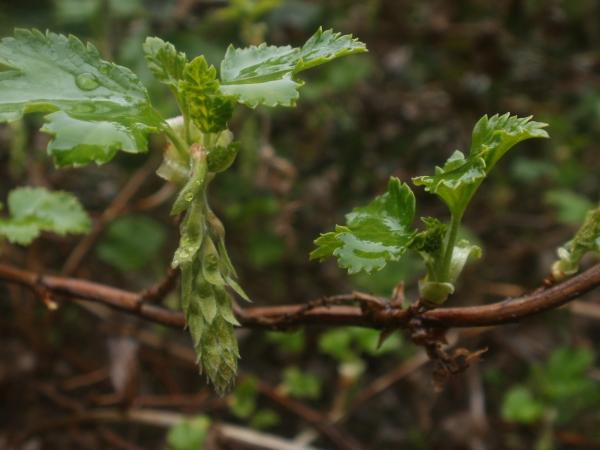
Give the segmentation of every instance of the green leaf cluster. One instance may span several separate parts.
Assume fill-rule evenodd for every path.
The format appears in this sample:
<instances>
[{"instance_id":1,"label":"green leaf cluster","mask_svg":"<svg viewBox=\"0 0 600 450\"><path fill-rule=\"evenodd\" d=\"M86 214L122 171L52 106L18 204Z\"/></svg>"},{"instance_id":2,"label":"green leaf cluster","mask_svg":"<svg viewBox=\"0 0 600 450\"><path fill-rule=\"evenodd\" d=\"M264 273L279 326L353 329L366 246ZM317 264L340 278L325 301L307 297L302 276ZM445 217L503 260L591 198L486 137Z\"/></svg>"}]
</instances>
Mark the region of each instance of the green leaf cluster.
<instances>
[{"instance_id":1,"label":"green leaf cluster","mask_svg":"<svg viewBox=\"0 0 600 450\"><path fill-rule=\"evenodd\" d=\"M210 209L207 198L208 184L216 175L231 166L237 155L239 148L227 126L237 102L253 107L262 104L269 106L292 106L298 96L297 87L287 100L274 85L283 86L282 79L291 79L293 74L344 55L364 51L364 45L348 36L320 30L301 48L262 46L243 49L229 48L221 65L221 80L217 76L217 70L208 64L202 55L190 60L170 44L157 38L148 38L143 46L150 68L158 80L169 86L177 100L183 115L182 121L165 129L172 143L158 172L160 176L179 185L180 189L171 211L174 215L183 214L180 242L173 259L173 266L182 268L182 304L201 367L220 394L225 393L232 384L236 374L239 355L233 327L238 324L233 313L229 289L248 299L245 293L235 280L236 275L226 251L223 225ZM289 85L282 90L287 92Z\"/></svg>"},{"instance_id":2,"label":"green leaf cluster","mask_svg":"<svg viewBox=\"0 0 600 450\"><path fill-rule=\"evenodd\" d=\"M283 378L282 387L283 391L292 396L301 399L318 399L321 394L321 379L315 375L307 372L301 371L298 367L290 366L285 369L283 373Z\"/></svg>"},{"instance_id":3,"label":"green leaf cluster","mask_svg":"<svg viewBox=\"0 0 600 450\"><path fill-rule=\"evenodd\" d=\"M457 149L442 167L436 167L434 175L414 177L413 183L438 196L445 202L450 211L451 218L448 225L436 218L426 217L422 218L424 229L418 230L412 227L415 211L415 198L410 188L394 177L390 178L388 191L363 208L358 208L346 216L346 225L336 225L335 231L323 234L314 241L317 247L311 254L311 258L321 260L330 256L337 257L339 266L351 272L381 270L388 262L399 260L409 249L417 252L423 259L427 268L427 274L419 283L421 299L431 306L442 304L454 290L455 283L468 261L481 257L481 249L464 239L459 239L459 227L467 206L482 182L502 156L516 144L526 139L549 137L544 129L546 124L532 121L530 117L520 118L507 113L503 115L483 116L474 126L470 151L468 156Z\"/></svg>"},{"instance_id":4,"label":"green leaf cluster","mask_svg":"<svg viewBox=\"0 0 600 450\"><path fill-rule=\"evenodd\" d=\"M320 352L330 356L341 363L354 362L360 360L363 355L375 356L390 353L397 353L402 345L402 337L398 334L392 334L382 343L379 331L360 327L345 327L326 331L319 338L318 345Z\"/></svg>"},{"instance_id":5,"label":"green leaf cluster","mask_svg":"<svg viewBox=\"0 0 600 450\"><path fill-rule=\"evenodd\" d=\"M280 420L279 415L273 410L258 407L258 395L259 397L258 387L259 381L254 377L249 376L244 378L235 388L228 399L229 408L233 415L240 419L246 420L252 428L262 429L271 427L278 424Z\"/></svg>"},{"instance_id":6,"label":"green leaf cluster","mask_svg":"<svg viewBox=\"0 0 600 450\"><path fill-rule=\"evenodd\" d=\"M590 350L577 348L562 347L554 351L544 363L532 365L527 383L514 386L506 392L502 406L502 417L507 421L528 424L538 422L545 417L562 424L566 424L586 410L596 408L600 403L600 393L597 382L588 375L589 370L593 367L595 356Z\"/></svg>"},{"instance_id":7,"label":"green leaf cluster","mask_svg":"<svg viewBox=\"0 0 600 450\"><path fill-rule=\"evenodd\" d=\"M295 78L298 73L344 56L366 51L365 45L351 36L320 29L300 48L261 45L243 49L229 48L221 64L220 74L201 55L191 60L171 44L155 37L148 38L142 45L149 69L157 79L172 91L182 115L181 120L164 121L151 105L146 88L129 69L104 61L95 47L74 37L33 30L16 30L14 36L5 38L0 43L0 122L15 121L30 111L46 114L43 131L53 136L47 149L57 166L107 163L120 150L133 153L146 152L149 133L163 132L170 141L158 174L181 189L170 212L182 216L180 242L173 258L173 266L181 268L181 302L202 370L221 395L231 386L235 377L239 355L234 329L237 322L233 313L231 290L248 299L236 280L236 275L225 248L223 225L209 208L207 190L209 182L234 163L239 147L228 128L236 103L251 106L294 106L302 82ZM84 230L76 227L61 227L61 221L16 227L13 218L2 223L3 233L14 241L28 242L43 228L60 232ZM107 244L100 248L106 260L118 260L118 245ZM123 229L115 226L108 241L122 241ZM19 213L12 206L11 214Z\"/></svg>"},{"instance_id":8,"label":"green leaf cluster","mask_svg":"<svg viewBox=\"0 0 600 450\"><path fill-rule=\"evenodd\" d=\"M8 217L0 218L0 236L6 237L10 242L28 246L43 231L53 232L62 235L69 233L76 234L82 234L89 231L91 224L89 217L77 199L70 193L59 191L52 192L42 188L34 188L25 187L15 189L8 194Z\"/></svg>"}]
</instances>

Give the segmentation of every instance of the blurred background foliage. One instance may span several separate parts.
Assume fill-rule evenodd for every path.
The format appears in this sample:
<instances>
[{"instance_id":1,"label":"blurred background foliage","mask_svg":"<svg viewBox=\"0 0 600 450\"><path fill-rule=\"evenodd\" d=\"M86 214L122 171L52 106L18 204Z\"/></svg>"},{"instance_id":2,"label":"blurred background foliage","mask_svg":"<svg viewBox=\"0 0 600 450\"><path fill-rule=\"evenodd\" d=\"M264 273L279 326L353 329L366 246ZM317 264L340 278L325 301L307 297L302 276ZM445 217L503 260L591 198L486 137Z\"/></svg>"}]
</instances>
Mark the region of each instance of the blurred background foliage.
<instances>
[{"instance_id":1,"label":"blurred background foliage","mask_svg":"<svg viewBox=\"0 0 600 450\"><path fill-rule=\"evenodd\" d=\"M0 29L5 36L15 27L33 27L74 34L95 44L106 58L130 67L149 88L154 105L166 116L177 114L174 100L150 75L140 47L147 34L161 36L192 57L201 54L217 65L230 42L239 47L266 41L278 45L302 43L319 25L355 35L367 44L370 53L343 59L308 75L297 108L242 110L234 117L233 128L244 146L233 168L212 187L213 204L226 226L230 253L240 273L241 283L258 305L292 303L357 289L388 297L401 279L405 282L407 298L415 298L415 280L423 272L417 260L407 259L371 276L348 276L331 261L321 264L307 262L314 237L341 221L344 213L384 190L390 174L405 179L429 173L455 149L467 149L472 126L481 115L508 112L549 123L550 140L528 142L513 152L480 190L465 220L466 230L484 245L484 260L467 271L453 304L476 304L534 289L547 274L557 246L568 240L590 206L598 203L600 158L600 3L592 0L415 1L393 0L196 0L1 0ZM268 383L284 396L305 401L337 421L367 448L424 448L521 449L598 448L600 444L600 372L597 367L599 305L596 294L588 298L596 312L556 311L520 324L461 335L461 346L490 348L483 362L450 382L441 394L433 391L429 369L417 369L350 415L346 409L365 387L419 355L404 337L395 333L378 349L379 333L362 329L307 330L290 333L240 332L243 376L225 406L180 424L148 448L196 449L205 444L209 421L222 418L287 436L303 430L302 422L261 399L260 383ZM44 151L48 136L38 133L39 117L0 127L0 198L17 185L45 185L75 192L92 215L99 216L132 175L154 161L152 156L121 155L105 167L54 171ZM133 289L148 287L165 272L177 239L176 227L168 218L168 202L149 213L134 202L128 214L109 223L95 249L75 275ZM2 302L0 363L5 365L13 351L35 354L36 361L25 380L51 380L78 372L72 364L63 367L51 358L67 344L75 352L111 360L105 345L114 328L90 335L90 326L101 326L76 307L64 307L61 314L46 318L27 309L26 323L42 324L32 336L19 327L23 312ZM189 392L205 388L193 369L142 360L140 392ZM49 236L29 250L5 249L3 255L34 269L59 270L74 243ZM0 423L21 427L43 407L30 396L23 400L13 379L0 373L0 392L5 401L0 411ZM415 189L422 215L446 215L443 205L420 190ZM141 192L147 196L161 189L161 180L150 173ZM183 335L154 326L152 332L187 345ZM61 437L49 436L42 448L61 448ZM165 302L175 308L179 299L171 295ZM157 138L153 152L155 157L163 145Z\"/></svg>"}]
</instances>

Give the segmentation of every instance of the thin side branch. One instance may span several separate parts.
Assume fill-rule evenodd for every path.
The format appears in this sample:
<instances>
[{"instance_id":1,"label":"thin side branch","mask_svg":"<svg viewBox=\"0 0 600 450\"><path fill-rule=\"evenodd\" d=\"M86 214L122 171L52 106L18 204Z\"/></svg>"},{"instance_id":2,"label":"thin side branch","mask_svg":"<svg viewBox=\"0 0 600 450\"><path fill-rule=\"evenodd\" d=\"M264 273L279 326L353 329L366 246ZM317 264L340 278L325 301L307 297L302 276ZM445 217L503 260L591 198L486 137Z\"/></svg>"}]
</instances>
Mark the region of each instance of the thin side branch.
<instances>
[{"instance_id":1,"label":"thin side branch","mask_svg":"<svg viewBox=\"0 0 600 450\"><path fill-rule=\"evenodd\" d=\"M379 329L406 328L416 320L429 327L437 328L490 326L513 322L563 305L600 285L600 264L551 288L537 290L530 294L516 298L479 306L440 308L422 311L401 308L393 305L380 303L375 300L365 301L364 294L357 293L324 298L309 303L312 307L303 304L237 309L236 313L242 326L250 328L285 329L308 325L337 326L361 326ZM151 321L183 329L185 322L184 314L144 302L144 293L136 293L80 279L46 275L41 275L5 264L0 264L0 280L25 286L37 294L41 288L55 296L62 296L67 299L82 299L107 305ZM361 307L338 305L343 301L356 301Z\"/></svg>"}]
</instances>

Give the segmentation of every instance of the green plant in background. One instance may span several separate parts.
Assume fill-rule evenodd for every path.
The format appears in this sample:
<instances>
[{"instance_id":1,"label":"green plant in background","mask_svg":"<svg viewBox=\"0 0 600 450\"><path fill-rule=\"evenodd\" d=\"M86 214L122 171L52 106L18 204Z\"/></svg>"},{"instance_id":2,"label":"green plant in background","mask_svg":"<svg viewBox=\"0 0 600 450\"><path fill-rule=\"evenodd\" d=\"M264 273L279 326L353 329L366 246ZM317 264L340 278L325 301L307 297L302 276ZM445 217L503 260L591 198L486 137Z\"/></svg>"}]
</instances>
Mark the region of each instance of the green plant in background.
<instances>
[{"instance_id":1,"label":"green plant in background","mask_svg":"<svg viewBox=\"0 0 600 450\"><path fill-rule=\"evenodd\" d=\"M25 187L12 190L8 197L8 207L9 215L5 218L0 218L0 236L7 238L9 242L24 245L28 245L44 231L53 232L62 235L69 233L76 234L83 234L90 230L91 220L78 201L72 194L65 192L52 192L42 188L31 188ZM2 203L0 203L0 209L2 209Z\"/></svg>"},{"instance_id":2,"label":"green plant in background","mask_svg":"<svg viewBox=\"0 0 600 450\"><path fill-rule=\"evenodd\" d=\"M259 408L258 404L259 390L259 381L254 377L248 376L238 383L228 399L229 409L234 416L249 422L252 427L259 429L268 428L277 425L280 420L279 415L271 409L265 408Z\"/></svg>"},{"instance_id":3,"label":"green plant in background","mask_svg":"<svg viewBox=\"0 0 600 450\"><path fill-rule=\"evenodd\" d=\"M160 133L167 136L171 144L165 152L158 175L179 186L180 190L171 210L173 215L182 215L180 244L173 258L172 266L181 268L181 303L202 369L219 393L224 393L234 381L239 354L233 327L238 324L234 316L228 287L247 300L247 296L236 281L236 274L225 249L225 229L208 204L207 187L218 173L227 169L235 160L239 146L228 129L228 123L238 103L254 108L258 106L295 106L303 82L296 77L301 72L343 56L366 51L365 45L350 36L320 29L300 48L260 45L241 49L229 46L218 73L201 55L189 61L186 55L167 42L153 36L147 39L143 47L150 70L158 80L168 86L176 99L182 115L181 119L165 121L151 104L147 90L129 69L103 60L95 47L81 42L76 37L22 29L0 42L0 64L4 67L0 79L0 122L16 121L28 112L41 112L45 114L42 130L51 135L48 151L57 167L103 164L111 160L119 150L131 153L147 152L149 133Z\"/></svg>"},{"instance_id":4,"label":"green plant in background","mask_svg":"<svg viewBox=\"0 0 600 450\"><path fill-rule=\"evenodd\" d=\"M96 249L99 258L106 263L124 272L140 269L155 260L163 245L166 238L166 233L163 227L157 222L149 217L138 215L126 215L110 223Z\"/></svg>"},{"instance_id":5,"label":"green plant in background","mask_svg":"<svg viewBox=\"0 0 600 450\"><path fill-rule=\"evenodd\" d=\"M211 424L211 420L207 417L202 415L185 420L170 428L167 437L167 450L196 450L203 449L207 439Z\"/></svg>"},{"instance_id":6,"label":"green plant in background","mask_svg":"<svg viewBox=\"0 0 600 450\"><path fill-rule=\"evenodd\" d=\"M317 376L311 373L300 370L298 367L292 366L284 368L281 390L288 395L298 398L313 399L317 399L320 397L322 389L321 379Z\"/></svg>"},{"instance_id":7,"label":"green plant in background","mask_svg":"<svg viewBox=\"0 0 600 450\"><path fill-rule=\"evenodd\" d=\"M509 422L527 425L541 425L541 431L537 448L551 448L551 444L542 445L552 440L552 432L554 427L572 423L574 418L581 417L583 412L595 410L600 404L600 393L598 382L593 380L588 374L593 365L595 357L594 353L587 349L563 347L554 351L544 363L534 364L525 383L513 386L504 394L501 412L503 419Z\"/></svg>"},{"instance_id":8,"label":"green plant in background","mask_svg":"<svg viewBox=\"0 0 600 450\"><path fill-rule=\"evenodd\" d=\"M240 36L244 42L250 44L259 43L263 41L267 30L267 25L260 20L268 13L281 6L282 0L231 0L228 4L214 12L211 16L211 20L218 22L235 24L236 29L239 29Z\"/></svg>"},{"instance_id":9,"label":"green plant in background","mask_svg":"<svg viewBox=\"0 0 600 450\"><path fill-rule=\"evenodd\" d=\"M339 265L350 273L362 271L370 272L382 269L388 262L400 260L409 250L416 252L425 262L428 274L419 281L420 298L430 306L443 304L454 291L456 282L468 260L481 257L481 249L464 239L458 239L460 225L467 207L479 187L501 157L519 142L532 138L548 138L544 123L531 121L531 117L520 118L507 113L503 115L483 116L473 128L471 147L468 156L457 150L450 157L442 167L436 167L434 175L412 178L415 185L424 186L426 191L439 196L446 204L450 212L450 223L445 223L436 218L422 216L423 230L416 230L412 225L415 215L415 197L409 186L394 177L390 178L387 192L377 197L367 206L355 209L346 216L346 225L336 226L335 231L323 234L315 241L317 247L311 254L312 259L322 259L331 256L337 257Z\"/></svg>"}]
</instances>

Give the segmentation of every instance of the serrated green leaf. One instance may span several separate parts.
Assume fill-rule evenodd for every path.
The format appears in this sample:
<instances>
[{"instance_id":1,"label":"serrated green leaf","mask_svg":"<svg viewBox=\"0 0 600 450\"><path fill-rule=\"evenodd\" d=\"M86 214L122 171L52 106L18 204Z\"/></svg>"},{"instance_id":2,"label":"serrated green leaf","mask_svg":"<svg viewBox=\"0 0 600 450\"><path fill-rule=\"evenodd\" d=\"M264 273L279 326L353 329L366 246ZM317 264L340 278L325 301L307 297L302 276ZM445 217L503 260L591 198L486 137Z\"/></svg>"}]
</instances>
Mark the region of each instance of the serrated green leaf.
<instances>
[{"instance_id":1,"label":"serrated green leaf","mask_svg":"<svg viewBox=\"0 0 600 450\"><path fill-rule=\"evenodd\" d=\"M548 138L547 132L543 129L547 124L531 121L531 117L521 118L507 114L502 115L484 116L478 121L473 130L471 148L468 158L457 149L442 167L436 167L434 175L430 176L422 176L413 178L414 184L425 186L425 190L441 197L448 206L453 215L461 217L466 207L481 183L502 156L515 145L524 140L532 138Z\"/></svg>"},{"instance_id":2,"label":"serrated green leaf","mask_svg":"<svg viewBox=\"0 0 600 450\"><path fill-rule=\"evenodd\" d=\"M149 68L158 81L177 89L179 83L183 78L184 69L188 61L186 54L182 52L178 52L172 44L157 37L147 37L143 45L143 48Z\"/></svg>"},{"instance_id":3,"label":"serrated green leaf","mask_svg":"<svg viewBox=\"0 0 600 450\"><path fill-rule=\"evenodd\" d=\"M120 123L112 121L96 120L92 121L73 118L60 110L45 116L45 123L40 130L53 136L46 149L53 157L57 166L74 166L86 164L92 162L100 164L110 161L119 150L131 153L138 153L142 149L147 149L146 130L134 126L128 127Z\"/></svg>"},{"instance_id":4,"label":"serrated green leaf","mask_svg":"<svg viewBox=\"0 0 600 450\"><path fill-rule=\"evenodd\" d=\"M182 84L182 90L187 101L190 117L195 125L204 133L217 133L227 128L227 124L233 112L234 100L227 94L219 91L219 82L216 76L216 69L208 64L203 56L198 56L186 65L183 74L184 80Z\"/></svg>"},{"instance_id":5,"label":"serrated green leaf","mask_svg":"<svg viewBox=\"0 0 600 450\"><path fill-rule=\"evenodd\" d=\"M337 249L341 247L344 244L338 239L338 235L342 232L348 231L347 227L336 226L336 231L321 234L314 242L316 244L317 248L310 253L310 259L323 260L333 255Z\"/></svg>"},{"instance_id":6,"label":"serrated green leaf","mask_svg":"<svg viewBox=\"0 0 600 450\"><path fill-rule=\"evenodd\" d=\"M41 188L32 188L26 187L12 190L8 197L8 207L11 217L17 220L34 220L47 230L63 235L67 233L85 233L89 230L91 223L89 217L73 194L61 191L51 191Z\"/></svg>"},{"instance_id":7,"label":"serrated green leaf","mask_svg":"<svg viewBox=\"0 0 600 450\"><path fill-rule=\"evenodd\" d=\"M36 30L16 30L14 36L2 39L0 48L0 122L17 120L27 112L53 112L46 117L47 123L42 130L54 135L47 149L59 166L87 164L91 162L104 163L110 160L119 149L133 153L145 152L147 148L146 134L158 131L163 123L150 104L147 92L136 76L128 69L102 60L96 48L90 44L85 45L73 36L66 36L48 32L44 34Z\"/></svg>"},{"instance_id":8,"label":"serrated green leaf","mask_svg":"<svg viewBox=\"0 0 600 450\"><path fill-rule=\"evenodd\" d=\"M230 46L221 64L221 92L227 95L235 96L239 102L253 108L259 105L274 106L294 106L299 96L298 90L304 83L293 78L297 73L322 64L343 56L366 51L366 46L350 35L342 35L331 30L324 31L320 28L301 48L268 46L264 44L241 49Z\"/></svg>"},{"instance_id":9,"label":"serrated green leaf","mask_svg":"<svg viewBox=\"0 0 600 450\"><path fill-rule=\"evenodd\" d=\"M522 141L533 138L549 138L548 133L543 129L548 125L545 123L532 121L532 116L522 118L506 113L502 115L496 114L490 117L484 115L476 124L473 129L470 156L480 156L485 159L487 172L488 174L500 158L515 145Z\"/></svg>"},{"instance_id":10,"label":"serrated green leaf","mask_svg":"<svg viewBox=\"0 0 600 450\"><path fill-rule=\"evenodd\" d=\"M0 235L4 236L11 242L27 245L43 231L48 231L63 235L68 233L79 234L88 232L91 225L90 218L75 197L70 193L59 191L52 192L42 188L33 188L26 187L15 189L9 193L8 200L9 217L5 219L0 219Z\"/></svg>"},{"instance_id":11,"label":"serrated green leaf","mask_svg":"<svg viewBox=\"0 0 600 450\"><path fill-rule=\"evenodd\" d=\"M35 239L38 237L41 231L39 225L25 221L17 221L2 219L0 219L0 236L7 237L8 241L15 244L26 245L30 244Z\"/></svg>"},{"instance_id":12,"label":"serrated green leaf","mask_svg":"<svg viewBox=\"0 0 600 450\"><path fill-rule=\"evenodd\" d=\"M395 177L390 177L387 192L377 197L367 206L355 209L346 216L348 226L336 226L335 232L324 234L314 242L319 246L311 254L311 259L322 259L328 256L337 256L339 265L352 273L364 270L368 272L383 268L387 262L397 260L404 254L414 238L416 233L411 226L415 212L415 198L410 188Z\"/></svg>"}]
</instances>

